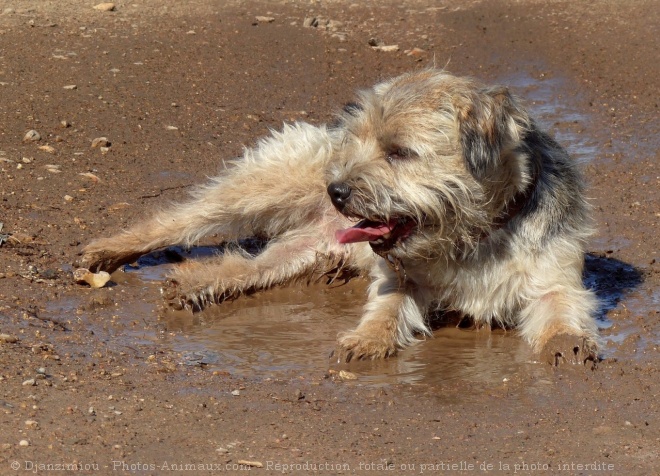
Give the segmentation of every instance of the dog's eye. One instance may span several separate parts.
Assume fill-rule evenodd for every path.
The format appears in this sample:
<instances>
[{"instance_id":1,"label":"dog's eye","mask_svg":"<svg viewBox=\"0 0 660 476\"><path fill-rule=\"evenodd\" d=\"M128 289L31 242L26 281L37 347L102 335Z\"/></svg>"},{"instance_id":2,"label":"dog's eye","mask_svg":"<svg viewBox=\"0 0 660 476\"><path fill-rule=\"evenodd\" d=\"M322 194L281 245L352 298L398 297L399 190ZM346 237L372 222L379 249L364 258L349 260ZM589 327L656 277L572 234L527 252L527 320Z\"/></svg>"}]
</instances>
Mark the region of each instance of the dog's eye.
<instances>
[{"instance_id":1,"label":"dog's eye","mask_svg":"<svg viewBox=\"0 0 660 476\"><path fill-rule=\"evenodd\" d=\"M403 147L393 146L388 149L386 156L386 160L390 163L392 163L398 160L404 160L412 157L415 154L411 150Z\"/></svg>"}]
</instances>

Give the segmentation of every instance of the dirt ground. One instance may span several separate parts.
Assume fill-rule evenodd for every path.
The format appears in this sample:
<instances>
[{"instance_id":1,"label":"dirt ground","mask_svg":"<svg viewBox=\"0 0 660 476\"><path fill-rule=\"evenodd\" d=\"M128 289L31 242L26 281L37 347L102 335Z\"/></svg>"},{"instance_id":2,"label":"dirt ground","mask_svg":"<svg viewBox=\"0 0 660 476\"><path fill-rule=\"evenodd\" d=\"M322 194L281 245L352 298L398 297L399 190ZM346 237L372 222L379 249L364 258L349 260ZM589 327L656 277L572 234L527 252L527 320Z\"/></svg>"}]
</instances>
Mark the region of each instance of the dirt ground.
<instances>
[{"instance_id":1,"label":"dirt ground","mask_svg":"<svg viewBox=\"0 0 660 476\"><path fill-rule=\"evenodd\" d=\"M0 474L53 471L88 474L210 474L250 471L271 474L601 474L660 475L659 369L660 309L660 187L658 118L660 2L510 0L494 1L260 1L167 0L117 1L115 12L93 10L94 1L0 2L0 327ZM168 266L168 255L153 255L127 271L114 273L111 287L91 289L72 283L72 265L84 243L111 234L169 201L184 198L189 187L204 180L248 145L285 121L326 122L358 89L395 74L431 65L446 66L452 73L508 85L584 166L598 231L588 246L585 279L603 301L599 322L607 344L599 368L553 367L537 360L514 333L449 329L386 362L335 368L327 358L337 332L355 324L363 301L363 281L332 290L322 287L275 290L194 315L163 311L159 285ZM375 51L368 43L373 37L399 51ZM98 136L109 139L108 150L90 146ZM39 141L23 141L30 129L40 133ZM339 378L339 369L353 373L357 380Z\"/></svg>"}]
</instances>

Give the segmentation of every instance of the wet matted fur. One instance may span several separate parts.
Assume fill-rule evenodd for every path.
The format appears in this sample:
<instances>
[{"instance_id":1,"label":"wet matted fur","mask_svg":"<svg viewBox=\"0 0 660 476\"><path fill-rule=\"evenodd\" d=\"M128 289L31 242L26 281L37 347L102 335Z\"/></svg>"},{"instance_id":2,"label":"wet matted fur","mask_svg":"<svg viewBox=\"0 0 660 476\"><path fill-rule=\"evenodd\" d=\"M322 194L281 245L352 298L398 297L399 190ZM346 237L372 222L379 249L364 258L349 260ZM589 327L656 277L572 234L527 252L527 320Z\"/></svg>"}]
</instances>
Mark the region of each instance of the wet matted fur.
<instances>
[{"instance_id":1,"label":"wet matted fur","mask_svg":"<svg viewBox=\"0 0 660 476\"><path fill-rule=\"evenodd\" d=\"M288 125L259 142L207 184L196 189L191 200L170 208L116 236L96 240L84 248L81 263L91 269L112 271L150 251L177 244L191 246L208 234L218 234L225 243L257 235L269 239L263 251L254 257L238 249L207 260L186 262L174 270L175 305L196 309L248 292L297 281L341 274L369 274L372 280L364 313L356 329L338 336L339 360L388 357L430 333L427 316L434 311L453 311L472 319L477 326L498 325L515 328L536 352L544 351L548 360L596 361L599 339L594 317L596 297L582 285L583 247L591 229L583 182L574 162L548 134L540 130L516 97L503 87L486 87L474 81L431 69L399 76L360 93L356 101L347 105L332 126Z\"/></svg>"}]
</instances>

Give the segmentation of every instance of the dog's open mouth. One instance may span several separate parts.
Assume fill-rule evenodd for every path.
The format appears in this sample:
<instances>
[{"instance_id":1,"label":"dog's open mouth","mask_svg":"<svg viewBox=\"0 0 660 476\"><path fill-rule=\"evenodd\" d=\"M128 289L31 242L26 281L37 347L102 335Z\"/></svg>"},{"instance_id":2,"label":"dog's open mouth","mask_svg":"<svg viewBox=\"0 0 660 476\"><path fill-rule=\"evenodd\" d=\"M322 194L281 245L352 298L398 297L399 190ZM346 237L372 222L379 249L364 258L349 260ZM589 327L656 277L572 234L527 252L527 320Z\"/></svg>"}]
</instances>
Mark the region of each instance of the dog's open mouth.
<instances>
[{"instance_id":1,"label":"dog's open mouth","mask_svg":"<svg viewBox=\"0 0 660 476\"><path fill-rule=\"evenodd\" d=\"M352 227L336 231L335 235L339 243L345 244L368 241L375 251L382 251L391 249L395 244L409 236L412 232L416 225L414 220L406 218L393 218L386 223L373 221L365 219L361 221Z\"/></svg>"}]
</instances>

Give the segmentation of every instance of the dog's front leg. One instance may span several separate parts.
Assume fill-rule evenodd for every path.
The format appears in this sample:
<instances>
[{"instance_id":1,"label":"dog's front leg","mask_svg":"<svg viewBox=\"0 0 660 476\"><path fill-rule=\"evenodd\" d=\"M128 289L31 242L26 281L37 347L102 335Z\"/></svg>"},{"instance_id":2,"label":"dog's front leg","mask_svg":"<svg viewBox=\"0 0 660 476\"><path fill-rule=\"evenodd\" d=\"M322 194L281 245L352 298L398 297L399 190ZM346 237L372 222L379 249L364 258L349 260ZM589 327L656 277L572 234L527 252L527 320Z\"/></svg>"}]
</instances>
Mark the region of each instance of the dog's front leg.
<instances>
[{"instance_id":1,"label":"dog's front leg","mask_svg":"<svg viewBox=\"0 0 660 476\"><path fill-rule=\"evenodd\" d=\"M193 201L175 206L159 213L150 219L141 222L113 236L94 240L83 249L83 254L78 264L95 271L101 270L112 272L124 264L132 262L143 255L157 249L178 244L190 245L198 238L218 229L224 223L211 213L222 206L207 199L200 198ZM209 190L207 195L212 195L215 190Z\"/></svg>"},{"instance_id":2,"label":"dog's front leg","mask_svg":"<svg viewBox=\"0 0 660 476\"><path fill-rule=\"evenodd\" d=\"M363 316L357 328L352 331L341 334L338 339L338 361L347 362L352 360L379 359L394 355L400 350L414 343L417 339L417 335L431 335L426 322L426 315L428 300L420 288L410 283L402 282L397 273L388 267L384 260L380 259L372 273L374 280L370 286L368 299Z\"/></svg>"},{"instance_id":3,"label":"dog's front leg","mask_svg":"<svg viewBox=\"0 0 660 476\"><path fill-rule=\"evenodd\" d=\"M594 368L599 359L598 352L600 341L596 324L593 316L598 305L594 295L582 287L577 269L571 286L569 280L551 287L549 291L535 300L531 300L521 312L520 332L540 355L549 363L556 366L563 362L586 364Z\"/></svg>"}]
</instances>

